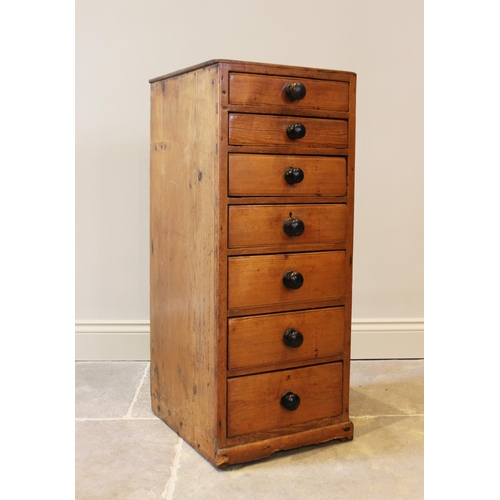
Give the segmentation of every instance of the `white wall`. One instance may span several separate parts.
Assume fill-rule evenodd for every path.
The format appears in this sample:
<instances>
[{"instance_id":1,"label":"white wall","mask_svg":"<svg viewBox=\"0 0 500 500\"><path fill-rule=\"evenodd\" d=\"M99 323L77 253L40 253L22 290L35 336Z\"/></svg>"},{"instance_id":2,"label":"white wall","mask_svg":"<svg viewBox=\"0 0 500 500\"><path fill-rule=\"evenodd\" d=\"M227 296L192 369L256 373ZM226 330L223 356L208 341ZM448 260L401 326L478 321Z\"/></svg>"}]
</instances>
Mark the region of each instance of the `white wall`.
<instances>
[{"instance_id":1,"label":"white wall","mask_svg":"<svg viewBox=\"0 0 500 500\"><path fill-rule=\"evenodd\" d=\"M149 225L149 79L213 58L222 58L353 71L358 74L355 226L353 304L353 357L419 357L423 355L423 0L252 0L185 0L181 3L168 0L76 0L76 341L77 359L143 359L148 357L149 281L148 241Z\"/></svg>"}]
</instances>

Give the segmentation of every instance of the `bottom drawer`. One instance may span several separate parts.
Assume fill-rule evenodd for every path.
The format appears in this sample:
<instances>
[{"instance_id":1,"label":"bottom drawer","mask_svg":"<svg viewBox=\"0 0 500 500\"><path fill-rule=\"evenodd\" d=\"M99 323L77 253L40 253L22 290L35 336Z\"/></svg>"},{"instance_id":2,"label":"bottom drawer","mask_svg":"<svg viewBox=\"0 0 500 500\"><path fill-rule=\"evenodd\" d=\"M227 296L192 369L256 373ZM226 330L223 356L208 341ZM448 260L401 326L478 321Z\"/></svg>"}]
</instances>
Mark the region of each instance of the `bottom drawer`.
<instances>
[{"instance_id":1,"label":"bottom drawer","mask_svg":"<svg viewBox=\"0 0 500 500\"><path fill-rule=\"evenodd\" d=\"M339 416L342 412L342 361L317 366L239 377L228 380L228 438L256 432L285 428L325 418Z\"/></svg>"}]
</instances>

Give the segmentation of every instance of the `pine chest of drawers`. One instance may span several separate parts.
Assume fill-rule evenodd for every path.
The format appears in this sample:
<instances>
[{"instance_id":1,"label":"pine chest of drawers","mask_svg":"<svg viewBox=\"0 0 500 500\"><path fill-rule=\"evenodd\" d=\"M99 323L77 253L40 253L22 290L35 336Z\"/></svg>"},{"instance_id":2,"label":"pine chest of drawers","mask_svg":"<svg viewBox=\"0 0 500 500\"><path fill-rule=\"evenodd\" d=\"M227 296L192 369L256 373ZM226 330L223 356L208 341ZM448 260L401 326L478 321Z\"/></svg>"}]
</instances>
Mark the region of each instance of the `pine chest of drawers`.
<instances>
[{"instance_id":1,"label":"pine chest of drawers","mask_svg":"<svg viewBox=\"0 0 500 500\"><path fill-rule=\"evenodd\" d=\"M264 458L277 451L339 439L353 439L353 425L349 418L349 392L354 182L355 100L356 77L355 73L223 60L215 60L151 80L151 203L150 210L151 388L152 410L198 452L217 467Z\"/></svg>"}]
</instances>

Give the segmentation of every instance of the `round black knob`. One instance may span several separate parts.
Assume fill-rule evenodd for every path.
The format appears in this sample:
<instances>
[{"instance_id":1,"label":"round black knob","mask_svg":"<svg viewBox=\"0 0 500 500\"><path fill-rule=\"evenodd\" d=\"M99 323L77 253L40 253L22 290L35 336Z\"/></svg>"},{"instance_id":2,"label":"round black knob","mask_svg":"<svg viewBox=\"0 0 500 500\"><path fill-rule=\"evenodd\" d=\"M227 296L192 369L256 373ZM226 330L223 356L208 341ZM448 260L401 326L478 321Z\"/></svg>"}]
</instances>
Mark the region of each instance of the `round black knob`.
<instances>
[{"instance_id":1,"label":"round black knob","mask_svg":"<svg viewBox=\"0 0 500 500\"><path fill-rule=\"evenodd\" d=\"M280 404L285 408L290 411L294 411L299 407L300 403L300 397L292 392L288 391L281 396Z\"/></svg>"},{"instance_id":2,"label":"round black knob","mask_svg":"<svg viewBox=\"0 0 500 500\"><path fill-rule=\"evenodd\" d=\"M297 124L292 124L288 126L286 132L289 139L293 140L300 139L304 137L306 133L306 129L304 125L300 123L295 123Z\"/></svg>"},{"instance_id":3,"label":"round black knob","mask_svg":"<svg viewBox=\"0 0 500 500\"><path fill-rule=\"evenodd\" d=\"M284 275L282 279L283 283L287 288L292 289L299 289L303 284L304 280L303 276L300 272L292 271L287 271Z\"/></svg>"},{"instance_id":4,"label":"round black knob","mask_svg":"<svg viewBox=\"0 0 500 500\"><path fill-rule=\"evenodd\" d=\"M297 83L293 83L286 85L285 89L285 93L287 97L290 101L294 101L303 99L306 94L306 88L304 84L299 82Z\"/></svg>"},{"instance_id":5,"label":"round black knob","mask_svg":"<svg viewBox=\"0 0 500 500\"><path fill-rule=\"evenodd\" d=\"M291 347L296 348L300 347L302 344L304 339L302 333L292 328L285 330L283 337L283 341L286 345Z\"/></svg>"},{"instance_id":6,"label":"round black knob","mask_svg":"<svg viewBox=\"0 0 500 500\"><path fill-rule=\"evenodd\" d=\"M286 234L291 237L295 236L299 236L303 234L305 227L304 223L300 219L290 218L284 222L283 228Z\"/></svg>"},{"instance_id":7,"label":"round black knob","mask_svg":"<svg viewBox=\"0 0 500 500\"><path fill-rule=\"evenodd\" d=\"M304 174L303 170L299 168L290 167L288 168L287 168L284 174L284 177L287 183L291 185L302 182L304 178Z\"/></svg>"}]
</instances>

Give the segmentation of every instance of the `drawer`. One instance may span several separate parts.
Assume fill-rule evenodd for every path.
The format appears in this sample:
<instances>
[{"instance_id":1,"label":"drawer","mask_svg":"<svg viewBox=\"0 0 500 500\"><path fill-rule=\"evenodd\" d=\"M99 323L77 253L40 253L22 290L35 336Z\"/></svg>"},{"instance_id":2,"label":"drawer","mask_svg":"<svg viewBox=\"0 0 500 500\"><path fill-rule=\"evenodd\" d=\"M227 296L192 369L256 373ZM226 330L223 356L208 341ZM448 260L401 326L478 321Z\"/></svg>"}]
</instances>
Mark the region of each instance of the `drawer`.
<instances>
[{"instance_id":1,"label":"drawer","mask_svg":"<svg viewBox=\"0 0 500 500\"><path fill-rule=\"evenodd\" d=\"M232 257L228 258L228 309L244 308L269 305L291 304L298 303L302 309L304 302L336 299L345 297L346 278L345 265L345 251L331 251L327 252L306 252L302 253ZM291 283L299 288L288 288L283 282ZM300 285L301 277L304 282Z\"/></svg>"},{"instance_id":2,"label":"drawer","mask_svg":"<svg viewBox=\"0 0 500 500\"><path fill-rule=\"evenodd\" d=\"M229 437L276 429L285 429L292 426L339 415L342 413L342 362L322 365L228 379L228 420L227 433ZM281 403L282 397L287 393L292 393L300 398L299 404L296 409L287 409ZM289 404L297 403L297 398L290 397Z\"/></svg>"},{"instance_id":3,"label":"drawer","mask_svg":"<svg viewBox=\"0 0 500 500\"><path fill-rule=\"evenodd\" d=\"M344 243L346 238L347 208L345 204L297 204L295 205L242 205L229 207L229 247L255 247L278 244L283 245L298 245L320 243Z\"/></svg>"},{"instance_id":4,"label":"drawer","mask_svg":"<svg viewBox=\"0 0 500 500\"><path fill-rule=\"evenodd\" d=\"M245 154L230 154L229 159L229 196L339 196L347 196L347 180L346 159L341 157L273 155Z\"/></svg>"},{"instance_id":5,"label":"drawer","mask_svg":"<svg viewBox=\"0 0 500 500\"><path fill-rule=\"evenodd\" d=\"M306 149L311 148L348 148L348 120L341 120L287 116L283 116L231 113L229 117L229 145L286 146L293 146ZM301 138L292 139L286 134L290 127L296 127L301 125L306 134Z\"/></svg>"},{"instance_id":6,"label":"drawer","mask_svg":"<svg viewBox=\"0 0 500 500\"><path fill-rule=\"evenodd\" d=\"M263 366L277 363L320 358L342 353L344 349L344 340L345 316L344 307L331 308L280 314L272 314L228 319L228 368L232 369Z\"/></svg>"},{"instance_id":7,"label":"drawer","mask_svg":"<svg viewBox=\"0 0 500 500\"><path fill-rule=\"evenodd\" d=\"M309 112L321 112L326 114L330 112L349 111L349 83L345 82L299 78L282 77L235 73L231 73L229 87L229 104L269 107L284 107L289 110ZM305 90L305 96L301 99L292 100L287 95L287 86L295 84L295 88L301 85L301 91Z\"/></svg>"}]
</instances>

